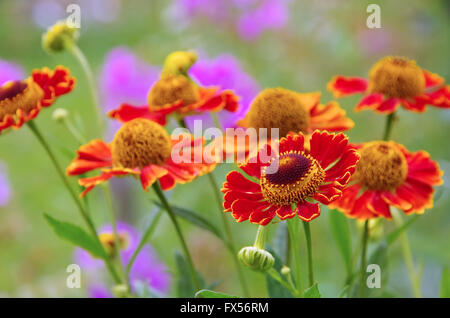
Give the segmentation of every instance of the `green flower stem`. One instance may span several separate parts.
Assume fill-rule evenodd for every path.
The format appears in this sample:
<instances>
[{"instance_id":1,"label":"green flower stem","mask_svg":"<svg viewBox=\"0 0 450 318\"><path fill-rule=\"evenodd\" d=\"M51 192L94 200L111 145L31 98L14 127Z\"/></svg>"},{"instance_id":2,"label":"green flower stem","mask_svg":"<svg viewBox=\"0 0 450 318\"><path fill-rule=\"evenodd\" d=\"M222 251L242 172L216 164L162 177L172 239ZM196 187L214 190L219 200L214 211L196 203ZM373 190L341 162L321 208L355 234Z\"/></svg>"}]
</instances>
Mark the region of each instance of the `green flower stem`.
<instances>
[{"instance_id":1,"label":"green flower stem","mask_svg":"<svg viewBox=\"0 0 450 318\"><path fill-rule=\"evenodd\" d=\"M71 52L80 64L84 72L87 79L93 104L95 114L99 132L101 136L104 128L104 124L99 103L98 99L97 94L96 86L93 73L91 68L85 56L79 47L74 43L69 46Z\"/></svg>"},{"instance_id":2,"label":"green flower stem","mask_svg":"<svg viewBox=\"0 0 450 318\"><path fill-rule=\"evenodd\" d=\"M366 264L367 244L369 236L369 222L367 219L364 224L364 228L361 241L362 243L361 263L360 274L360 287L359 291L360 295L361 298L365 297L366 273Z\"/></svg>"},{"instance_id":3,"label":"green flower stem","mask_svg":"<svg viewBox=\"0 0 450 318\"><path fill-rule=\"evenodd\" d=\"M415 268L408 238L404 230L400 235L401 244L403 257L405 262L407 266L409 278L410 278L413 289L413 294L415 298L421 298L420 275L417 274ZM394 219L398 229L403 225L403 221L401 215L395 212Z\"/></svg>"},{"instance_id":4,"label":"green flower stem","mask_svg":"<svg viewBox=\"0 0 450 318\"><path fill-rule=\"evenodd\" d=\"M238 254L237 250L232 233L231 228L226 215L223 210L224 210L222 202L221 192L212 172L207 174L210 183L213 190L219 213L221 217L227 241L224 241L225 245L228 249L232 255L232 259L235 264L243 292L245 297L250 297L247 281L244 274L242 265L238 259ZM178 121L180 126L187 129L184 119L180 118ZM214 118L215 113L210 115ZM216 115L217 122L219 123Z\"/></svg>"},{"instance_id":5,"label":"green flower stem","mask_svg":"<svg viewBox=\"0 0 450 318\"><path fill-rule=\"evenodd\" d=\"M215 126L221 130L222 132L223 130L223 128L218 117L217 112L210 112L210 115L213 120Z\"/></svg>"},{"instance_id":6,"label":"green flower stem","mask_svg":"<svg viewBox=\"0 0 450 318\"><path fill-rule=\"evenodd\" d=\"M62 122L66 128L72 135L77 142L81 145L86 144L87 142L86 140L79 131L72 123L68 118L66 118L62 120Z\"/></svg>"},{"instance_id":7,"label":"green flower stem","mask_svg":"<svg viewBox=\"0 0 450 318\"><path fill-rule=\"evenodd\" d=\"M313 261L312 252L311 235L310 226L309 222L304 222L303 220L303 223L305 235L307 245L308 265L308 273L309 287L313 286L314 282Z\"/></svg>"},{"instance_id":8,"label":"green flower stem","mask_svg":"<svg viewBox=\"0 0 450 318\"><path fill-rule=\"evenodd\" d=\"M152 219L150 223L140 241L138 245L126 267L126 275L128 278L135 260L142 249L148 241L156 228L156 226L164 210L160 209L157 213Z\"/></svg>"},{"instance_id":9,"label":"green flower stem","mask_svg":"<svg viewBox=\"0 0 450 318\"><path fill-rule=\"evenodd\" d=\"M249 289L247 283L243 270L242 266L237 257L238 254L234 240L229 222L228 221L227 216L223 211L223 207L219 189L216 181L214 177L213 172L207 174L212 187L214 191L215 196L219 212L221 216L227 239L225 243L231 254L236 267L243 292L245 297L250 297Z\"/></svg>"},{"instance_id":10,"label":"green flower stem","mask_svg":"<svg viewBox=\"0 0 450 318\"><path fill-rule=\"evenodd\" d=\"M291 245L294 265L293 267L294 271L295 284L301 296L303 295L302 280L301 270L300 253L299 243L298 236L299 232L298 227L298 220L294 219L287 220L289 236Z\"/></svg>"},{"instance_id":11,"label":"green flower stem","mask_svg":"<svg viewBox=\"0 0 450 318\"><path fill-rule=\"evenodd\" d=\"M383 140L387 141L390 137L390 135L392 131L393 124L395 120L395 115L396 117L395 111L387 116L386 121L385 128L383 136Z\"/></svg>"},{"instance_id":12,"label":"green flower stem","mask_svg":"<svg viewBox=\"0 0 450 318\"><path fill-rule=\"evenodd\" d=\"M267 239L268 230L268 226L270 225L262 226L264 225L259 225L256 236L254 244L254 247L259 248L257 249L265 250L265 243Z\"/></svg>"},{"instance_id":13,"label":"green flower stem","mask_svg":"<svg viewBox=\"0 0 450 318\"><path fill-rule=\"evenodd\" d=\"M183 252L188 263L191 274L193 281L196 290L200 290L201 288L200 282L196 271L189 251L185 240L178 222L175 215L164 194L158 182L155 182L152 187L160 200L163 206L167 212L174 226L182 247Z\"/></svg>"},{"instance_id":14,"label":"green flower stem","mask_svg":"<svg viewBox=\"0 0 450 318\"><path fill-rule=\"evenodd\" d=\"M274 268L273 267L266 272L268 274L279 283L285 287L287 289L288 289L291 294L299 299L301 296L299 292L300 291L297 291L292 283L292 281L290 278L290 282L286 282Z\"/></svg>"},{"instance_id":15,"label":"green flower stem","mask_svg":"<svg viewBox=\"0 0 450 318\"><path fill-rule=\"evenodd\" d=\"M97 232L93 223L88 213L86 212L79 199L71 187L61 167L49 145L33 121L29 121L27 124L30 129L36 137L47 153L63 183L68 191L79 211L91 234L100 246L103 246L100 241ZM105 258L104 261L107 268L111 274L116 284L120 284L122 282L114 267L109 258Z\"/></svg>"},{"instance_id":16,"label":"green flower stem","mask_svg":"<svg viewBox=\"0 0 450 318\"><path fill-rule=\"evenodd\" d=\"M117 229L117 223L114 209L114 205L112 200L111 191L109 183L104 183L102 186L105 196L107 202L108 208L110 214L111 222L112 227L114 236L114 242L113 251L114 259L118 264L122 277L122 281L128 281L127 276L126 277L120 253L120 246L119 235Z\"/></svg>"}]
</instances>

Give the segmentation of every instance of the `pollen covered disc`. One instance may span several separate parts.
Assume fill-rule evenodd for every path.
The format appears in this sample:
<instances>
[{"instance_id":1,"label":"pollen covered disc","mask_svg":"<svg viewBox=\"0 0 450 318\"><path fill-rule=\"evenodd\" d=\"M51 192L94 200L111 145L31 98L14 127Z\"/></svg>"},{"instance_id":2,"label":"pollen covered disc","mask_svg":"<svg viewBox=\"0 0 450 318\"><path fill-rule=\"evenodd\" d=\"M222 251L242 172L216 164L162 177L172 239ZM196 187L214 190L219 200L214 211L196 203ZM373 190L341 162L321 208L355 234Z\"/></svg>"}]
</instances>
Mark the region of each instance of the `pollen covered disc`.
<instances>
[{"instance_id":1,"label":"pollen covered disc","mask_svg":"<svg viewBox=\"0 0 450 318\"><path fill-rule=\"evenodd\" d=\"M295 151L291 151L280 155L271 161L271 167L278 167L274 173L268 173L267 166L263 171L261 178L261 186L263 195L267 201L273 204L281 206L305 201L307 197L313 196L323 181L326 174L316 160L309 155Z\"/></svg>"},{"instance_id":2,"label":"pollen covered disc","mask_svg":"<svg viewBox=\"0 0 450 318\"><path fill-rule=\"evenodd\" d=\"M172 76L167 76L157 81L151 89L148 95L148 103L149 107L154 106L162 106L174 103L178 101L182 100L185 105L193 104L199 100L199 94L197 86L186 77L182 75L174 75Z\"/></svg>"},{"instance_id":3,"label":"pollen covered disc","mask_svg":"<svg viewBox=\"0 0 450 318\"><path fill-rule=\"evenodd\" d=\"M404 155L395 145L395 143L386 141L376 141L365 144L360 150L360 159L357 165L354 175L354 180L359 184L367 189L379 191L392 191L404 182L406 178L408 169L407 163Z\"/></svg>"},{"instance_id":4,"label":"pollen covered disc","mask_svg":"<svg viewBox=\"0 0 450 318\"><path fill-rule=\"evenodd\" d=\"M279 128L279 137L284 137L290 132L307 132L309 121L309 113L296 92L281 88L269 88L259 93L252 103L247 116L248 126L256 129L263 128L268 129L267 136L270 137L270 128Z\"/></svg>"},{"instance_id":5,"label":"pollen covered disc","mask_svg":"<svg viewBox=\"0 0 450 318\"><path fill-rule=\"evenodd\" d=\"M7 114L14 116L19 108L23 110L23 111L28 112L34 108L36 108L39 102L42 98L44 94L40 86L30 79L22 81L10 81L6 83L0 87L0 122Z\"/></svg>"},{"instance_id":6,"label":"pollen covered disc","mask_svg":"<svg viewBox=\"0 0 450 318\"><path fill-rule=\"evenodd\" d=\"M423 70L418 66L417 66L415 61L400 57L386 57L375 64L370 71L369 76L369 91L375 93L382 93L389 97L402 98L413 97L421 95L425 89L425 78L423 74Z\"/></svg>"},{"instance_id":7,"label":"pollen covered disc","mask_svg":"<svg viewBox=\"0 0 450 318\"><path fill-rule=\"evenodd\" d=\"M163 127L156 123L150 120L141 118L137 118L124 124L116 134L111 145L112 156L114 166L116 166L133 169L134 168L142 168L151 164L157 165L161 165L170 157L171 151L171 141L169 136Z\"/></svg>"}]
</instances>

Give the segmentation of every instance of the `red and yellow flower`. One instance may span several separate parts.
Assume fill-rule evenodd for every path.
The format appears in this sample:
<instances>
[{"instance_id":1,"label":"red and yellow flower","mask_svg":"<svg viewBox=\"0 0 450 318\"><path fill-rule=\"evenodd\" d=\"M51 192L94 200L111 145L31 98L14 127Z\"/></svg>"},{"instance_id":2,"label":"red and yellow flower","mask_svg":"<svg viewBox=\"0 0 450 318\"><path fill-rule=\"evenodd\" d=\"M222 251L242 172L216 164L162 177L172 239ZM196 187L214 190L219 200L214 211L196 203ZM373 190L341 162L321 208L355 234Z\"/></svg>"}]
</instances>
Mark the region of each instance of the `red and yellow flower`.
<instances>
[{"instance_id":1,"label":"red and yellow flower","mask_svg":"<svg viewBox=\"0 0 450 318\"><path fill-rule=\"evenodd\" d=\"M427 105L443 108L450 108L450 85L445 85L444 79L438 75L422 69L416 65L416 62L402 57L393 57L389 56L382 59L373 66L369 73L369 78L336 76L328 83L328 89L333 93L335 97L342 97L357 94L363 94L364 96L355 108L356 111L371 109L379 113L388 114L395 112L401 104L405 109L420 113L425 111Z\"/></svg>"},{"instance_id":2,"label":"red and yellow flower","mask_svg":"<svg viewBox=\"0 0 450 318\"><path fill-rule=\"evenodd\" d=\"M29 78L21 81L10 81L4 84L0 88L0 132L9 128L18 129L25 123L35 118L43 108L49 107L53 104L57 97L71 92L75 86L75 78L71 76L69 70L61 66L57 66L54 70L45 67L39 70L34 70Z\"/></svg>"},{"instance_id":3,"label":"red and yellow flower","mask_svg":"<svg viewBox=\"0 0 450 318\"><path fill-rule=\"evenodd\" d=\"M349 145L347 137L341 133L337 134L315 131L310 138L308 151L304 146L305 142L303 133L289 135L283 138L277 143L278 151L274 150L274 143L264 145L255 157L250 157L247 162L240 167L248 176L236 171L229 172L223 186L225 212L231 212L238 223L246 220L262 225L268 225L276 215L282 220L292 218L296 215L307 223L320 215L319 202L327 205L341 196L343 190L354 171L359 158L357 151ZM263 158L264 153L270 155L268 161ZM275 165L276 171L272 170Z\"/></svg>"},{"instance_id":4,"label":"red and yellow flower","mask_svg":"<svg viewBox=\"0 0 450 318\"><path fill-rule=\"evenodd\" d=\"M355 146L359 149L361 157L349 186L344 189L342 197L332 203L330 207L336 208L351 217L362 219L368 219L380 217L391 219L391 206L401 210L408 214L416 213L420 214L433 206L433 199L434 191L433 187L443 183L442 177L443 173L439 168L438 164L430 158L429 154L423 151L410 152L403 146L392 141L374 141Z\"/></svg>"},{"instance_id":5,"label":"red and yellow flower","mask_svg":"<svg viewBox=\"0 0 450 318\"><path fill-rule=\"evenodd\" d=\"M147 190L154 182L159 181L163 190L170 190L178 183L182 184L192 181L197 177L214 169L215 165L211 160L206 160L203 155L204 140L200 139L194 139L192 135L180 135L171 138L162 126L155 122L144 118L138 118L124 124L116 133L112 143L108 144L101 140L94 140L78 149L77 156L67 168L66 173L71 176L83 174L89 171L100 169L101 174L97 176L79 179L79 184L87 189L81 195L85 195L96 186L116 176L125 176L130 175L139 177L143 188ZM188 161L172 160L172 153L176 152L185 158L187 153Z\"/></svg>"},{"instance_id":6,"label":"red and yellow flower","mask_svg":"<svg viewBox=\"0 0 450 318\"><path fill-rule=\"evenodd\" d=\"M270 128L279 128L279 137L286 137L289 132L303 132L305 135L310 134L316 130L325 130L335 132L339 132L349 130L354 127L354 122L346 116L345 110L341 108L337 102L332 101L324 105L320 103L321 92L303 93L299 93L281 88L269 88L259 93L252 103L249 110L244 119L238 122L239 126L247 128L264 128L268 129L268 136L270 136Z\"/></svg>"},{"instance_id":7,"label":"red and yellow flower","mask_svg":"<svg viewBox=\"0 0 450 318\"><path fill-rule=\"evenodd\" d=\"M239 106L238 101L238 97L230 90L221 90L217 87L202 87L196 84L187 74L188 70L195 62L197 58L194 52L177 51L172 53L166 58L162 72L159 80L151 87L147 97L147 105L141 106L135 106L128 104L123 104L117 109L110 112L109 116L118 120L124 122L137 118L146 118L158 121L160 124L165 125L167 116L171 114L177 114L178 118L206 112L217 112L222 110L226 110L232 112L236 112Z\"/></svg>"}]
</instances>

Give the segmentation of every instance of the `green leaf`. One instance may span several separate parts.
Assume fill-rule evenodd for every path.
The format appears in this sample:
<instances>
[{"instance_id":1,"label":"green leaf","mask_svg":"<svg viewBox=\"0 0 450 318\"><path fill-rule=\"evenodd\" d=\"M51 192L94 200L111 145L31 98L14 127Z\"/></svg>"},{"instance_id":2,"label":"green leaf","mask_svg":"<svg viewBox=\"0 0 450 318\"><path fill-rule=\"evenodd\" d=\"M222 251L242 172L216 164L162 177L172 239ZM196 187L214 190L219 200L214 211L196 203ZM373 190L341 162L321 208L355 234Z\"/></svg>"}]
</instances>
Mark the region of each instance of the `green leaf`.
<instances>
[{"instance_id":1,"label":"green leaf","mask_svg":"<svg viewBox=\"0 0 450 318\"><path fill-rule=\"evenodd\" d=\"M199 291L195 294L195 298L239 298L239 297L232 295L228 295L228 294L211 291L211 290L204 289Z\"/></svg>"},{"instance_id":2,"label":"green leaf","mask_svg":"<svg viewBox=\"0 0 450 318\"><path fill-rule=\"evenodd\" d=\"M53 229L57 236L64 240L68 241L84 249L89 252L94 256L98 258L106 259L107 256L102 246L91 236L78 226L70 223L57 220L49 215L48 214L44 214L45 219Z\"/></svg>"},{"instance_id":3,"label":"green leaf","mask_svg":"<svg viewBox=\"0 0 450 318\"><path fill-rule=\"evenodd\" d=\"M216 236L223 241L225 240L220 230L213 224L205 218L197 213L187 209L175 206L171 206L175 214L180 217L193 224L210 232ZM156 201L152 201L159 207L163 208L161 204Z\"/></svg>"},{"instance_id":4,"label":"green leaf","mask_svg":"<svg viewBox=\"0 0 450 318\"><path fill-rule=\"evenodd\" d=\"M441 281L441 286L440 297L443 298L450 298L450 271L448 267L447 267L443 269Z\"/></svg>"},{"instance_id":5,"label":"green leaf","mask_svg":"<svg viewBox=\"0 0 450 318\"><path fill-rule=\"evenodd\" d=\"M315 284L304 291L304 297L307 298L321 298L321 295L318 288L318 284L316 282Z\"/></svg>"},{"instance_id":6,"label":"green leaf","mask_svg":"<svg viewBox=\"0 0 450 318\"><path fill-rule=\"evenodd\" d=\"M266 279L268 294L270 298L293 298L294 296L281 284L269 275L267 273ZM281 269L283 265L282 261L276 253L270 246L266 246L266 250L271 253L275 260L274 269L280 274L281 278L285 280L284 276L281 273Z\"/></svg>"},{"instance_id":7,"label":"green leaf","mask_svg":"<svg viewBox=\"0 0 450 318\"><path fill-rule=\"evenodd\" d=\"M345 264L348 274L352 269L352 256L351 239L349 227L347 217L343 214L335 210L330 210L328 214L331 228L334 239L337 244Z\"/></svg>"},{"instance_id":8,"label":"green leaf","mask_svg":"<svg viewBox=\"0 0 450 318\"><path fill-rule=\"evenodd\" d=\"M390 245L395 242L400 235L420 217L420 215L417 215L417 214L413 216L410 219L401 226L388 235L386 239L387 244Z\"/></svg>"},{"instance_id":9,"label":"green leaf","mask_svg":"<svg viewBox=\"0 0 450 318\"><path fill-rule=\"evenodd\" d=\"M177 271L176 288L177 286L177 294L179 298L191 298L195 295L196 291L189 267L188 263L182 254L178 252L175 252L175 256ZM203 277L197 272L198 277L200 281L200 285L204 288L205 284Z\"/></svg>"}]
</instances>

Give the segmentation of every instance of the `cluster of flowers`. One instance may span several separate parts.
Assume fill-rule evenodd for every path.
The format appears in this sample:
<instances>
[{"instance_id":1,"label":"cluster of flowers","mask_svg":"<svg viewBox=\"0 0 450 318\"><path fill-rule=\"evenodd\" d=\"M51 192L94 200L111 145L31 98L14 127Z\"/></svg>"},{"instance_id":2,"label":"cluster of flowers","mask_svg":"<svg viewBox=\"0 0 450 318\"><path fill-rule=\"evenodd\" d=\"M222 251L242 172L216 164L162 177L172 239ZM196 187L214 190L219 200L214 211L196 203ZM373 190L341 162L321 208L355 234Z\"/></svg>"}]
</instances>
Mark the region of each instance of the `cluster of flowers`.
<instances>
[{"instance_id":1,"label":"cluster of flowers","mask_svg":"<svg viewBox=\"0 0 450 318\"><path fill-rule=\"evenodd\" d=\"M246 162L238 165L241 170L229 172L221 190L223 194L223 212L229 212L237 222L248 221L264 227L272 223L297 217L304 222L309 222L320 216L320 205L326 205L337 209L350 217L364 220L380 218L392 219L391 208L397 208L407 214L422 213L433 206L434 186L442 184L442 172L426 151L410 152L402 145L388 139L395 112L401 106L409 111L424 112L427 105L450 109L450 88L440 76L420 68L414 61L401 57L385 57L372 67L367 78L336 76L327 86L337 98L355 94L364 94L363 98L354 109L358 111L369 109L388 116L388 129L384 139L352 144L343 132L353 128L354 124L335 100L322 105L320 92L301 93L281 88L266 88L255 96L245 112L241 111L240 98L231 87L203 86L189 75L198 57L192 52L177 51L168 55L159 76L149 89L146 105L139 106L123 103L108 112L108 116L121 124L110 143L97 138L77 149L75 158L66 169L67 176L81 176L77 182L86 189L80 195L84 196L97 186L112 178L129 176L137 178L146 192L153 186L158 196L180 184L188 183L203 175L212 173L223 155L203 156L209 141L186 132L180 135L170 136L165 127L169 118L175 118L181 127L186 127L186 117L219 113L239 113L243 117L228 126L251 129L278 129L278 137L271 136L254 150L243 146ZM46 68L35 70L27 79L10 81L0 87L0 132L10 128L17 129L36 118L41 110L50 106L62 95L70 93L75 88L75 80L66 67L58 66L53 70ZM268 270L273 264L273 257L264 250L264 240L259 236L254 247L242 249L238 256L243 263L255 269ZM63 26L49 30L44 39L44 45L48 50L58 51L73 45L74 35ZM131 246L124 237L109 228L98 237L108 255L114 255L114 250ZM191 159L200 154L202 160L181 162L173 159L173 152L182 153ZM278 168L273 172L267 168L275 163ZM85 177L90 171L98 171L97 175ZM233 155L243 149L236 147ZM161 289L165 291L166 285L163 281Z\"/></svg>"}]
</instances>

